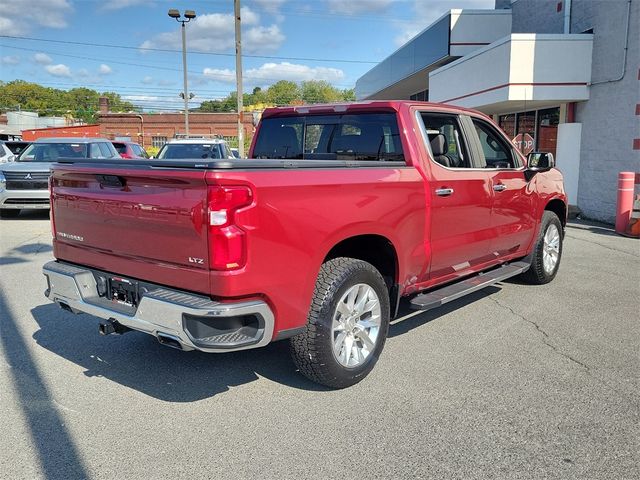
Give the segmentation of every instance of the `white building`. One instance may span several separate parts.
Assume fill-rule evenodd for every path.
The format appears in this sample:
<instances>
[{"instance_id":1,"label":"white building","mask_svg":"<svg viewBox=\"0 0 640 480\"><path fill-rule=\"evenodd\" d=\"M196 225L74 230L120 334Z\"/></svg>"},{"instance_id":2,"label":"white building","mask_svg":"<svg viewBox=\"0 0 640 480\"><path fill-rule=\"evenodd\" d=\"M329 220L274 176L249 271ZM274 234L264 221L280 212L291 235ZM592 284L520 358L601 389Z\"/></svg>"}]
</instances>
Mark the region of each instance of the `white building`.
<instances>
[{"instance_id":1,"label":"white building","mask_svg":"<svg viewBox=\"0 0 640 480\"><path fill-rule=\"evenodd\" d=\"M553 152L564 175L569 201L588 217L611 222L615 215L617 176L619 171L640 171L640 0L496 0L496 10L451 10L359 79L356 84L357 99L413 99L447 103L477 109L491 115L512 139L531 138L530 149Z\"/></svg>"}]
</instances>

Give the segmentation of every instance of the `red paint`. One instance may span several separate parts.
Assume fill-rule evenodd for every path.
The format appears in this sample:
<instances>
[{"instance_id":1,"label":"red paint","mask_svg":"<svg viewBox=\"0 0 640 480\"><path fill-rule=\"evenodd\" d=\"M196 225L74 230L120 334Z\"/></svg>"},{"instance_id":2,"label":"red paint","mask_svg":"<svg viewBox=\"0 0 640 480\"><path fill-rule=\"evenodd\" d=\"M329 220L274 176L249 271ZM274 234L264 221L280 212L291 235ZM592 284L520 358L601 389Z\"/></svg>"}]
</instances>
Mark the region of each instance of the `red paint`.
<instances>
[{"instance_id":1,"label":"red paint","mask_svg":"<svg viewBox=\"0 0 640 480\"><path fill-rule=\"evenodd\" d=\"M23 130L22 133L22 139L26 141L34 141L39 138L68 137L101 137L100 130L100 125L79 125L77 126L51 127L47 128Z\"/></svg>"},{"instance_id":2,"label":"red paint","mask_svg":"<svg viewBox=\"0 0 640 480\"><path fill-rule=\"evenodd\" d=\"M618 176L618 182L617 203L615 229L617 233L623 234L627 232L633 207L634 193L634 185L636 178L636 174L633 172L620 172Z\"/></svg>"},{"instance_id":3,"label":"red paint","mask_svg":"<svg viewBox=\"0 0 640 480\"><path fill-rule=\"evenodd\" d=\"M636 150L640 150L640 138L637 138L633 140L633 149Z\"/></svg>"},{"instance_id":4,"label":"red paint","mask_svg":"<svg viewBox=\"0 0 640 480\"><path fill-rule=\"evenodd\" d=\"M574 123L575 121L575 112L576 104L575 102L571 102L567 104L567 123Z\"/></svg>"},{"instance_id":5,"label":"red paint","mask_svg":"<svg viewBox=\"0 0 640 480\"><path fill-rule=\"evenodd\" d=\"M527 182L523 168L506 171L485 169L452 171L434 163L421 136L415 113L419 109L477 116L491 123L490 118L471 110L424 102L379 102L347 104L336 108L347 113L376 110L396 111L407 165L369 168L201 170L196 169L138 170L128 163L120 167L82 167L70 164L54 167L52 202L56 231L85 237L82 243L60 238L53 241L56 258L176 288L203 293L218 299L261 297L271 305L276 315L276 332L305 324L318 271L330 250L341 241L359 235L377 235L388 239L396 252L398 264L395 280L403 296L527 254L531 249L545 205L554 198L566 203L560 171L540 172ZM211 211L230 210L221 228L232 226L242 232L241 240L218 252L208 225ZM310 115L336 111L334 106L267 108L262 118L291 115L304 109ZM96 179L96 173L121 176L125 181L124 188L104 188ZM213 270L219 255L240 258L237 268ZM224 188L235 190L251 191L250 205L246 196L239 200L214 194ZM456 193L448 198L435 195L435 188L452 187ZM497 194L492 186L500 182L509 188ZM192 263L188 258L202 259L202 263Z\"/></svg>"},{"instance_id":6,"label":"red paint","mask_svg":"<svg viewBox=\"0 0 640 480\"><path fill-rule=\"evenodd\" d=\"M640 115L640 104L636 104L635 115Z\"/></svg>"},{"instance_id":7,"label":"red paint","mask_svg":"<svg viewBox=\"0 0 640 480\"><path fill-rule=\"evenodd\" d=\"M443 101L442 103L447 103L465 98L512 86L580 86L585 86L588 84L584 82L536 82L534 83L507 83L460 96L448 99Z\"/></svg>"},{"instance_id":8,"label":"red paint","mask_svg":"<svg viewBox=\"0 0 640 480\"><path fill-rule=\"evenodd\" d=\"M556 9L557 13L561 12L563 7L563 5L562 1L559 1L556 6Z\"/></svg>"}]
</instances>

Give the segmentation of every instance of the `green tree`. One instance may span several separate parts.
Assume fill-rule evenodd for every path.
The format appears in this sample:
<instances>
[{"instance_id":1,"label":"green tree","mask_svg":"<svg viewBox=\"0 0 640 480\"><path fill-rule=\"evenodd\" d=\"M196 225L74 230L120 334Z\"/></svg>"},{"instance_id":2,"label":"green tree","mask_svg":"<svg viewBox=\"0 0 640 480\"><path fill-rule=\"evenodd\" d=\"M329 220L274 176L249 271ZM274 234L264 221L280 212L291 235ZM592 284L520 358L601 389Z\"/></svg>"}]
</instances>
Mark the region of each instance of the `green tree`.
<instances>
[{"instance_id":1,"label":"green tree","mask_svg":"<svg viewBox=\"0 0 640 480\"><path fill-rule=\"evenodd\" d=\"M90 123L96 120L98 108L98 100L100 96L107 96L110 101L110 110L117 112L123 112L137 110L134 104L124 101L119 94L112 92L105 92L101 94L94 90L82 87L72 89L68 91L46 87L21 80L16 80L5 83L0 83L0 111L6 111L19 109L27 111L34 111L41 115L52 116L69 115L77 119Z\"/></svg>"},{"instance_id":2,"label":"green tree","mask_svg":"<svg viewBox=\"0 0 640 480\"><path fill-rule=\"evenodd\" d=\"M297 83L290 81L282 80L275 83L268 88L266 92L266 98L267 102L279 105L290 105L295 101L301 99L301 93Z\"/></svg>"},{"instance_id":3,"label":"green tree","mask_svg":"<svg viewBox=\"0 0 640 480\"><path fill-rule=\"evenodd\" d=\"M305 103L328 103L337 102L343 100L342 92L325 81L310 80L312 81L302 81L300 89L301 89L302 101Z\"/></svg>"}]
</instances>

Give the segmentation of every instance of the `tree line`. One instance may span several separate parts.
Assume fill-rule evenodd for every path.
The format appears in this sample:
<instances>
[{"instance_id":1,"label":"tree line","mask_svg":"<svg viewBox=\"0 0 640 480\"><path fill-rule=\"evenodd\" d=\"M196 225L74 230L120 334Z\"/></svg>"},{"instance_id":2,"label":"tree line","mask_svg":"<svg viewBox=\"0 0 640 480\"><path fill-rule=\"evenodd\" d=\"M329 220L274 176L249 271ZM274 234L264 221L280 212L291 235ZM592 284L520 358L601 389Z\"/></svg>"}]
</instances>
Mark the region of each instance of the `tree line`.
<instances>
[{"instance_id":1,"label":"tree line","mask_svg":"<svg viewBox=\"0 0 640 480\"><path fill-rule=\"evenodd\" d=\"M139 110L133 103L123 100L119 94L110 91L100 92L92 89L81 87L68 90L62 90L20 80L16 80L8 82L0 82L0 108L1 112L20 110L36 112L43 116L66 116L89 123L97 121L97 114L99 110L99 98L103 96L109 98L110 110L116 112L126 112Z\"/></svg>"},{"instance_id":2,"label":"tree line","mask_svg":"<svg viewBox=\"0 0 640 480\"><path fill-rule=\"evenodd\" d=\"M255 87L252 92L243 94L243 105L248 109L260 109L260 107L299 104L328 103L356 100L354 89L348 89L340 90L325 81L304 81L299 84L291 81L282 80L273 84L266 89ZM235 112L237 104L237 92L233 91L223 99L203 101L196 111L207 112Z\"/></svg>"}]
</instances>

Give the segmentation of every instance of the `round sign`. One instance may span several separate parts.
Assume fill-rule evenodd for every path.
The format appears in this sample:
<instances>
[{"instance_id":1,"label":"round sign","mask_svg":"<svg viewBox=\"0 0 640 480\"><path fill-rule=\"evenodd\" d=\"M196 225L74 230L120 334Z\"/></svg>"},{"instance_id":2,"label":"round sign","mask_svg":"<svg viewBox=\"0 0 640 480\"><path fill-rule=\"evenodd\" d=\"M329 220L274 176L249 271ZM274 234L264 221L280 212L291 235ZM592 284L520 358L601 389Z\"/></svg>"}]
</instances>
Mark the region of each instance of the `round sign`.
<instances>
[{"instance_id":1,"label":"round sign","mask_svg":"<svg viewBox=\"0 0 640 480\"><path fill-rule=\"evenodd\" d=\"M512 142L519 151L525 155L527 155L534 150L534 139L530 134L526 133L520 133L512 139Z\"/></svg>"}]
</instances>

